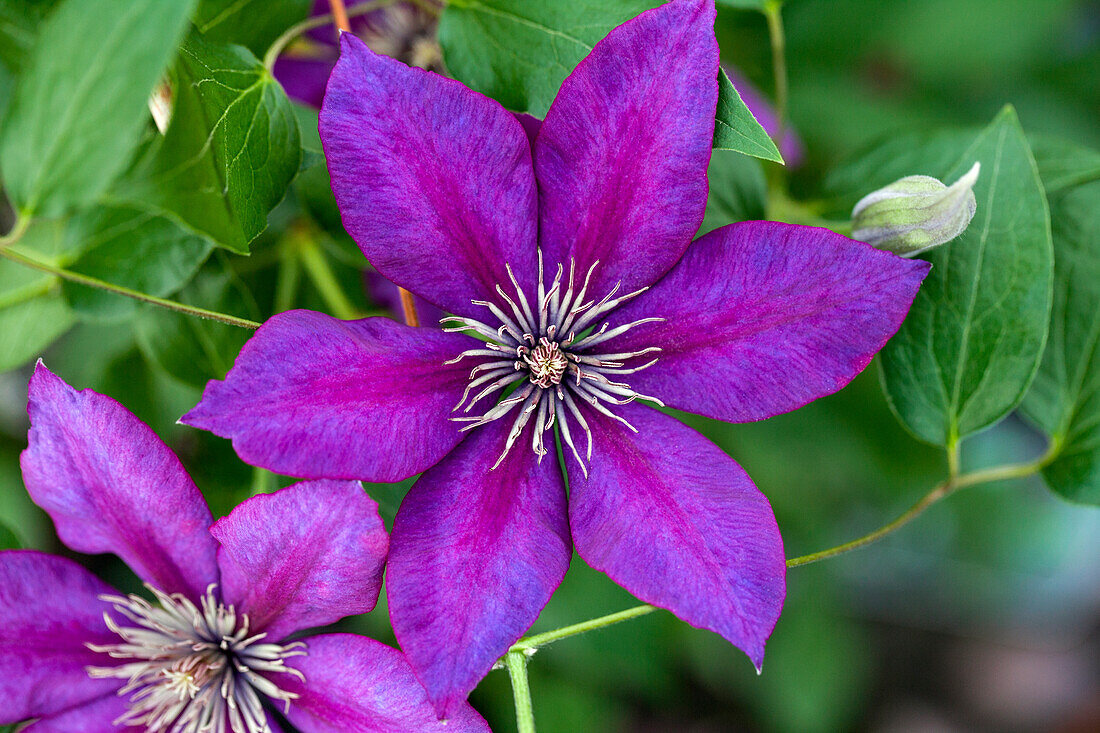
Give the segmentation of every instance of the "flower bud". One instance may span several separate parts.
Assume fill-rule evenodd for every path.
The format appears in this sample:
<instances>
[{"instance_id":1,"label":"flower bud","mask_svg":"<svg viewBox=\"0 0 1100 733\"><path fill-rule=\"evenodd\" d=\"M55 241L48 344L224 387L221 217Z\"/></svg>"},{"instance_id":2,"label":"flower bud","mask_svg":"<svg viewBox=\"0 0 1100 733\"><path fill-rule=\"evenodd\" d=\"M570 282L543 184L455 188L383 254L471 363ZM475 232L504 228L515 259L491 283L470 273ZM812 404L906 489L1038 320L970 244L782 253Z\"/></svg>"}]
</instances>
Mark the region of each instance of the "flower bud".
<instances>
[{"instance_id":1,"label":"flower bud","mask_svg":"<svg viewBox=\"0 0 1100 733\"><path fill-rule=\"evenodd\" d=\"M970 223L976 211L976 201L973 189L980 171L980 164L976 162L970 170L949 187L935 178L921 175L907 176L866 196L857 203L852 212L853 238L904 256L914 255L950 241L962 233Z\"/></svg>"}]
</instances>

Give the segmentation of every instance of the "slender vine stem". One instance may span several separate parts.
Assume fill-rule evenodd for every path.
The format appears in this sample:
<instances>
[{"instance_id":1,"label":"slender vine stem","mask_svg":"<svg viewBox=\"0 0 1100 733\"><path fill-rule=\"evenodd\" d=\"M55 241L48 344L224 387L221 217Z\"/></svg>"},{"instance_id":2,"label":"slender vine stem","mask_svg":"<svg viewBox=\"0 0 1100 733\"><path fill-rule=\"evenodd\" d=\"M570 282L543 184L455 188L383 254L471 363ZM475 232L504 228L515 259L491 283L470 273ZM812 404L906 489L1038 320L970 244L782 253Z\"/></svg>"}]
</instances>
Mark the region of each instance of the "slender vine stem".
<instances>
[{"instance_id":1,"label":"slender vine stem","mask_svg":"<svg viewBox=\"0 0 1100 733\"><path fill-rule=\"evenodd\" d=\"M26 231L30 223L30 217L23 215L18 215L11 230L5 235L0 236L0 248L3 248L18 241Z\"/></svg>"},{"instance_id":2,"label":"slender vine stem","mask_svg":"<svg viewBox=\"0 0 1100 733\"><path fill-rule=\"evenodd\" d=\"M773 140L780 151L786 133L788 96L788 79L785 54L786 48L785 36L782 18L782 0L769 0L763 5L763 10L768 26L772 55L773 73L775 81L776 111L777 124Z\"/></svg>"},{"instance_id":3,"label":"slender vine stem","mask_svg":"<svg viewBox=\"0 0 1100 733\"><path fill-rule=\"evenodd\" d=\"M1056 456L1060 445L1058 441L1053 441L1045 454L1036 460L1024 463L1000 466L959 475L958 470L957 441L948 447L950 477L939 484L896 519L874 531L855 540L824 550L787 560L788 568L798 567L842 554L870 544L902 527L924 512L928 507L958 490L970 486L1002 480L1027 477L1038 472Z\"/></svg>"},{"instance_id":4,"label":"slender vine stem","mask_svg":"<svg viewBox=\"0 0 1100 733\"><path fill-rule=\"evenodd\" d=\"M1037 473L1057 456L1061 447L1061 440L1054 439L1043 456L1029 462L999 466L963 474L944 480L893 521L861 537L843 544L803 556L787 559L786 564L788 568L798 567L839 555L870 544L906 525L934 504L960 489L970 486L1003 480L1023 478ZM508 655L520 652L529 653L550 643L566 638L599 629L648 614L659 609L649 604L644 604L629 609L521 639L510 648Z\"/></svg>"},{"instance_id":5,"label":"slender vine stem","mask_svg":"<svg viewBox=\"0 0 1100 733\"><path fill-rule=\"evenodd\" d=\"M938 485L897 518L891 522L855 540L824 550L787 560L787 567L792 568L813 563L828 558L833 557L870 544L900 528L922 513L930 506L954 491L958 486L950 481L944 481Z\"/></svg>"},{"instance_id":6,"label":"slender vine stem","mask_svg":"<svg viewBox=\"0 0 1100 733\"><path fill-rule=\"evenodd\" d=\"M534 721L533 707L527 674L527 654L522 651L510 651L506 656L504 661L510 677L513 693L518 729L519 733L535 733L536 729Z\"/></svg>"},{"instance_id":7,"label":"slender vine stem","mask_svg":"<svg viewBox=\"0 0 1100 733\"><path fill-rule=\"evenodd\" d=\"M310 17L290 27L274 41L265 53L263 61L265 67L270 72L281 53L297 38L308 31L331 24L339 25L333 12L322 15ZM374 0L374 2L362 3L345 10L347 19L363 15L386 6L394 4L397 0Z\"/></svg>"},{"instance_id":8,"label":"slender vine stem","mask_svg":"<svg viewBox=\"0 0 1100 733\"><path fill-rule=\"evenodd\" d=\"M659 609L654 606L645 604L612 614L521 639L512 646L509 653L536 649L559 640L612 625L648 614Z\"/></svg>"},{"instance_id":9,"label":"slender vine stem","mask_svg":"<svg viewBox=\"0 0 1100 733\"><path fill-rule=\"evenodd\" d=\"M259 328L262 324L254 321L161 298L85 275L63 269L16 251L9 247L2 247L0 251L0 256L30 268L44 272L72 282L110 292L181 313L252 330Z\"/></svg>"}]
</instances>

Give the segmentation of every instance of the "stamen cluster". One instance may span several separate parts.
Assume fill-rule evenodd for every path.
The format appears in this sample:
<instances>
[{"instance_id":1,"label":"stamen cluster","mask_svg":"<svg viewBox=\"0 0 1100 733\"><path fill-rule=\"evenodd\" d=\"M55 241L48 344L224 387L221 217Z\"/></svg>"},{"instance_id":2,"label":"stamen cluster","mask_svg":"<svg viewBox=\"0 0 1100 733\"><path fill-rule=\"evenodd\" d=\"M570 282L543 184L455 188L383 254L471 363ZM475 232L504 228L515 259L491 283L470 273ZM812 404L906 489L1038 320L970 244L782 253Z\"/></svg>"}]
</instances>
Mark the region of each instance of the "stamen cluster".
<instances>
[{"instance_id":1,"label":"stamen cluster","mask_svg":"<svg viewBox=\"0 0 1100 733\"><path fill-rule=\"evenodd\" d=\"M287 658L307 654L301 641L285 645L260 642L267 634L250 635L248 616L218 602L212 585L201 600L201 609L181 594L169 595L149 586L160 605L155 605L138 596L104 596L117 613L133 622L134 626L122 626L108 613L103 614L108 627L122 638L122 643L102 646L88 644L91 650L133 662L111 667L88 667L88 673L94 678L115 678L129 680L117 694L130 694L130 710L113 724L145 727L145 731L175 733L271 733L261 695L288 705L297 695L282 690L265 675L271 673L290 673L302 679L300 671L284 665Z\"/></svg>"},{"instance_id":2,"label":"stamen cluster","mask_svg":"<svg viewBox=\"0 0 1100 733\"><path fill-rule=\"evenodd\" d=\"M510 266L506 267L516 296L511 298L499 283L495 290L508 307L507 311L491 301L472 301L476 305L486 308L501 325L497 327L471 317L447 316L441 322L453 324L444 329L453 332L477 332L486 342L461 354L449 364L466 357L491 357L471 371L469 385L455 409L468 413L484 398L516 385L511 393L479 416L451 418L470 423L462 428L467 431L504 417L519 407L503 451L493 468L498 467L533 417L532 449L541 460L547 453L544 434L558 423L563 440L585 472L592 455L593 434L576 401L583 400L600 412L638 431L609 407L642 398L661 404L656 398L636 393L628 384L612 380L655 365L657 358L633 367L627 362L661 349L655 347L629 352L606 352L601 345L639 325L664 319L646 318L609 329L608 322L596 325L619 305L643 293L648 287L617 297L621 282L600 300L585 300L597 261L589 268L582 284L575 279L575 262L570 260L567 286L563 287L564 268L560 263L549 287L545 282L542 255L539 251L537 292L532 304L520 286ZM573 439L569 421L575 422L587 437L586 459L582 461ZM476 388L483 388L470 398Z\"/></svg>"}]
</instances>

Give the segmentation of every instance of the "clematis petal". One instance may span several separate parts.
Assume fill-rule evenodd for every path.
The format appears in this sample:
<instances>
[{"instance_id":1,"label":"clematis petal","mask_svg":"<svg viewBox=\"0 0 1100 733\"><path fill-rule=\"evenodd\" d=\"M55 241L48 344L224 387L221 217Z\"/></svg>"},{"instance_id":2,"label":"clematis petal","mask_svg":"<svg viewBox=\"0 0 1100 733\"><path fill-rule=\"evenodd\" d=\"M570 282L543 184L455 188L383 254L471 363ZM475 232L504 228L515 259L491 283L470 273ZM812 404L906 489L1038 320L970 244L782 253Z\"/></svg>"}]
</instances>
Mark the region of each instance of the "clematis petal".
<instances>
[{"instance_id":1,"label":"clematis petal","mask_svg":"<svg viewBox=\"0 0 1100 733\"><path fill-rule=\"evenodd\" d=\"M382 482L397 481L420 472L437 461L460 442L459 424L446 419L464 391L473 362L468 359L452 366L443 363L478 342L463 335L445 333L433 328L411 328L384 318L342 321L320 313L298 310L272 316L246 344L224 381L210 381L199 404L180 421L230 439L242 460L283 474L309 478L357 479Z\"/></svg>"},{"instance_id":2,"label":"clematis petal","mask_svg":"<svg viewBox=\"0 0 1100 733\"><path fill-rule=\"evenodd\" d=\"M287 55L282 56L276 60L273 69L273 74L290 98L303 104L316 108L321 106L327 82L335 62L336 52L333 47L331 59L327 58L327 48L322 58L297 58Z\"/></svg>"},{"instance_id":3,"label":"clematis petal","mask_svg":"<svg viewBox=\"0 0 1100 733\"><path fill-rule=\"evenodd\" d=\"M112 692L82 705L41 719L27 727L20 729L21 733L118 733L127 729L112 722L126 714L129 705L128 696L120 696Z\"/></svg>"},{"instance_id":4,"label":"clematis petal","mask_svg":"<svg viewBox=\"0 0 1100 733\"><path fill-rule=\"evenodd\" d=\"M115 692L121 684L118 680L91 679L84 668L89 665L110 666L111 660L86 648L87 643L111 643L118 640L106 626L102 614L111 607L97 596L114 593L113 589L72 560L33 551L12 550L0 552L0 725L61 712Z\"/></svg>"},{"instance_id":5,"label":"clematis petal","mask_svg":"<svg viewBox=\"0 0 1100 733\"><path fill-rule=\"evenodd\" d=\"M374 607L381 585L388 538L376 505L358 482L324 480L298 483L271 494L261 494L244 502L210 528L219 543L218 559L222 575L222 597L249 616L253 630L266 632L270 640L277 642L293 632L332 623L346 616L368 612Z\"/></svg>"},{"instance_id":6,"label":"clematis petal","mask_svg":"<svg viewBox=\"0 0 1100 733\"><path fill-rule=\"evenodd\" d=\"M715 631L747 654L759 670L762 663L765 642L778 619L785 596L785 562L781 537L770 505L740 466L697 432L668 416L642 405L620 407L619 414L639 430L636 435L618 422L586 407L596 443L586 478L570 455L570 522L578 553L593 567L604 572L641 600L667 609L693 626Z\"/></svg>"},{"instance_id":7,"label":"clematis petal","mask_svg":"<svg viewBox=\"0 0 1100 733\"><path fill-rule=\"evenodd\" d=\"M457 82L373 53L358 38L346 33L341 36L341 56L331 76L320 115L320 132L331 175L332 186L345 226L369 260L384 276L452 313L476 315L472 299L496 300L495 286L509 283L505 263L510 263L523 285L530 290L535 275L537 198L529 145L521 124L499 104L462 86Z\"/></svg>"},{"instance_id":8,"label":"clematis petal","mask_svg":"<svg viewBox=\"0 0 1100 733\"><path fill-rule=\"evenodd\" d=\"M904 259L822 229L769 222L745 222L720 228L695 241L679 264L652 289L613 314L612 326L646 317L664 317L664 322L642 324L610 343L615 352L652 347L662 348L655 366L630 376L630 387L660 399L670 406L731 422L755 421L786 412L841 389L862 370L900 326L930 265L924 261Z\"/></svg>"},{"instance_id":9,"label":"clematis petal","mask_svg":"<svg viewBox=\"0 0 1100 733\"><path fill-rule=\"evenodd\" d=\"M535 146L535 142L541 128L542 120L532 115L525 113L513 113L522 126L533 152Z\"/></svg>"},{"instance_id":10,"label":"clematis petal","mask_svg":"<svg viewBox=\"0 0 1100 733\"><path fill-rule=\"evenodd\" d=\"M76 391L39 362L30 381L28 411L31 423L28 448L20 455L24 480L31 498L53 518L60 538L72 549L87 553L114 552L142 578L166 593L182 592L196 599L210 583L217 582L216 545L207 531L213 519L203 497L175 455L150 428L115 400L90 390Z\"/></svg>"},{"instance_id":11,"label":"clematis petal","mask_svg":"<svg viewBox=\"0 0 1100 733\"><path fill-rule=\"evenodd\" d=\"M709 163L717 99L718 49L713 30L715 7L713 0L674 0L619 26L600 42L565 80L544 121L535 146L535 168L540 190L540 242L551 263L574 259L581 274L598 259L591 292L600 297L621 280L624 293L653 283L679 259L702 221L708 189L706 170Z\"/></svg>"},{"instance_id":12,"label":"clematis petal","mask_svg":"<svg viewBox=\"0 0 1100 733\"><path fill-rule=\"evenodd\" d=\"M551 457L539 463L530 448L531 426L526 429L500 466L492 468L502 451L511 421L498 420L475 431L461 446L422 476L403 501L394 523L387 577L387 594L395 634L437 709L446 714L471 691L499 657L530 627L564 576L571 556L563 480L556 460Z\"/></svg>"},{"instance_id":13,"label":"clematis petal","mask_svg":"<svg viewBox=\"0 0 1100 733\"><path fill-rule=\"evenodd\" d=\"M304 681L296 676L281 675L278 681L279 687L301 696L291 703L287 717L302 733L344 733L348 731L360 731L372 733L404 733L408 731L452 733L488 733L490 729L483 719L465 702L453 706L449 718L443 721L438 718L408 663L400 652L372 639L350 634L330 634L307 638L308 655L289 660L303 675Z\"/></svg>"}]
</instances>

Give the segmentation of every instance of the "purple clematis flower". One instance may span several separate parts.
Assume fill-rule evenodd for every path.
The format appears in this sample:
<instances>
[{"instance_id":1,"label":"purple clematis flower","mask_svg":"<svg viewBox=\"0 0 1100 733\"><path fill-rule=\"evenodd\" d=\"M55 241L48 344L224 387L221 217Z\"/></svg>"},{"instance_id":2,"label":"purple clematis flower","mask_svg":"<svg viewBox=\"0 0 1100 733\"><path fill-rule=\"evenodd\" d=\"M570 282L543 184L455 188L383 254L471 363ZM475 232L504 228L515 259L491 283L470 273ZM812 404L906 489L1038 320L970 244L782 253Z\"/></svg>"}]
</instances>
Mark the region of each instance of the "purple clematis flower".
<instances>
[{"instance_id":1,"label":"purple clematis flower","mask_svg":"<svg viewBox=\"0 0 1100 733\"><path fill-rule=\"evenodd\" d=\"M441 53L434 39L436 16L412 3L400 2L350 18L351 30L375 52L397 58L419 67L440 70L442 66ZM273 73L292 99L313 107L320 107L328 78L339 56L338 32L332 25L310 30L275 62ZM326 15L331 12L330 0L314 0L312 16ZM345 4L349 9L369 0L348 0ZM428 0L435 5L438 0Z\"/></svg>"},{"instance_id":2,"label":"purple clematis flower","mask_svg":"<svg viewBox=\"0 0 1100 733\"><path fill-rule=\"evenodd\" d=\"M293 311L271 318L247 343L225 381L212 381L184 422L228 438L245 461L296 476L393 481L424 472L398 509L386 578L395 635L439 710L450 711L536 618L567 571L573 546L585 560L643 600L668 609L690 624L715 631L746 652L757 667L786 595L782 541L770 506L739 465L697 432L638 401L662 404L729 421L753 421L791 410L847 385L899 327L928 268L821 229L755 221L720 228L692 243L704 213L719 69L712 0L673 0L614 29L566 79L544 122L516 116L456 82L377 55L347 33L322 107L320 130L345 226L380 273L450 313L448 333L378 318L343 322L318 313ZM567 476L559 469L554 431L561 441Z\"/></svg>"},{"instance_id":3,"label":"purple clematis flower","mask_svg":"<svg viewBox=\"0 0 1100 733\"><path fill-rule=\"evenodd\" d=\"M21 460L25 482L33 499L52 516L62 541L79 552L117 554L145 581L155 600L120 594L72 560L33 551L0 552L0 725L35 718L27 733L95 733L140 728L147 731L256 733L282 730L270 715L276 708L301 731L489 731L483 720L465 704L453 709L453 719L441 724L402 654L371 639L349 634L298 636L297 632L371 610L379 592L388 539L374 504L355 481L309 481L247 500L217 523L176 457L146 425L114 400L92 391L76 391L38 363L29 387L30 443Z\"/></svg>"}]
</instances>

